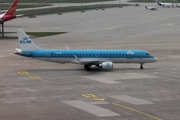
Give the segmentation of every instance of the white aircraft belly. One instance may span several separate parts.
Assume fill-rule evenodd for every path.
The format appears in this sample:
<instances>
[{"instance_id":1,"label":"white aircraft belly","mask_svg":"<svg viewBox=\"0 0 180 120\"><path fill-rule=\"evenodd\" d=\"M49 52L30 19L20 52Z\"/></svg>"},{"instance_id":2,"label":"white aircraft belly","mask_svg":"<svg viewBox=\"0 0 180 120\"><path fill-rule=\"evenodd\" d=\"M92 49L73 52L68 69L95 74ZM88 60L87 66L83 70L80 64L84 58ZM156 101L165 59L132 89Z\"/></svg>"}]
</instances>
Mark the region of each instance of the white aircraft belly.
<instances>
[{"instance_id":1,"label":"white aircraft belly","mask_svg":"<svg viewBox=\"0 0 180 120\"><path fill-rule=\"evenodd\" d=\"M115 63L148 63L152 62L152 58L140 58L142 59L138 58L88 58L91 59L96 59L104 61L102 62L107 62L109 61ZM40 60L49 61L59 63L71 63L80 64L84 64L82 63L76 59L74 58L40 58ZM86 59L88 59L87 57Z\"/></svg>"}]
</instances>

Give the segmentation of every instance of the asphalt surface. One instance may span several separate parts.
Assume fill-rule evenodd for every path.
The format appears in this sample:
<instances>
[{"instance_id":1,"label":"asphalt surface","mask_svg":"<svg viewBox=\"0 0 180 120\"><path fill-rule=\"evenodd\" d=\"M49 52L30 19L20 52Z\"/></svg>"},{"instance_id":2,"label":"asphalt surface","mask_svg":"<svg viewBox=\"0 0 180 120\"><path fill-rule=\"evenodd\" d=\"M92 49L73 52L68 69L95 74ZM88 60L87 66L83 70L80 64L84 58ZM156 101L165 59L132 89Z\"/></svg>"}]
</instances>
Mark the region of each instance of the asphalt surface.
<instances>
[{"instance_id":1,"label":"asphalt surface","mask_svg":"<svg viewBox=\"0 0 180 120\"><path fill-rule=\"evenodd\" d=\"M146 10L143 3L140 7L133 7L115 8L103 10L93 10L83 13L79 12L65 13L62 15L52 14L54 15L45 15L30 19L25 17L16 19L5 23L5 31L10 32L16 32L17 28L21 28L28 32L48 31L69 32L66 34L33 39L38 46L43 48L62 49L67 45L72 49L141 49L146 50L157 57L159 61L155 63L145 64L143 70L139 70L139 64L115 64L113 70L109 71L94 68L88 73L81 65L67 64L61 64L46 62L35 59L21 57L14 54L15 48L19 47L17 39L11 40L0 40L0 105L0 120L90 120L179 120L180 104L180 79L179 75L180 71L180 43L179 39L180 21L179 8L158 8L158 11L152 11ZM11 36L16 34L6 34L6 36ZM147 4L147 6L152 6L156 4Z\"/></svg>"}]
</instances>

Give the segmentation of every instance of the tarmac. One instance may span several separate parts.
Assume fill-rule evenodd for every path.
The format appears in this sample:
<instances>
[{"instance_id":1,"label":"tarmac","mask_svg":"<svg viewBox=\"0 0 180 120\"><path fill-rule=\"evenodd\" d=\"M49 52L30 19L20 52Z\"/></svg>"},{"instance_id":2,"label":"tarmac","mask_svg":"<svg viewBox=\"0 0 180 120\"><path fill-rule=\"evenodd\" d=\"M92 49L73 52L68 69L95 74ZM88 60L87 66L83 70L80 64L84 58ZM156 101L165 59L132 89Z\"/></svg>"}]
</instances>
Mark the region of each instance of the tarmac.
<instances>
[{"instance_id":1,"label":"tarmac","mask_svg":"<svg viewBox=\"0 0 180 120\"><path fill-rule=\"evenodd\" d=\"M5 23L5 32L15 32L20 28L27 32L67 32L69 33L59 35L37 38L33 38L34 42L41 48L58 49L65 49L66 44L72 49L142 49L147 51L154 55L158 58L158 62L149 64L145 64L143 70L139 69L140 64L114 64L114 69L109 71L95 68L88 72L81 65L52 63L24 57L18 56L14 54L15 48L19 48L18 39L8 40L0 40L0 105L0 120L90 120L179 120L180 104L180 43L179 39L180 21L179 8L160 8L156 11L151 11L144 8L145 2L140 7L130 6L132 7L115 8L100 10L91 10L83 13L79 12L63 13L63 15L54 14L37 16L37 18L22 17ZM155 4L147 4L148 7Z\"/></svg>"}]
</instances>

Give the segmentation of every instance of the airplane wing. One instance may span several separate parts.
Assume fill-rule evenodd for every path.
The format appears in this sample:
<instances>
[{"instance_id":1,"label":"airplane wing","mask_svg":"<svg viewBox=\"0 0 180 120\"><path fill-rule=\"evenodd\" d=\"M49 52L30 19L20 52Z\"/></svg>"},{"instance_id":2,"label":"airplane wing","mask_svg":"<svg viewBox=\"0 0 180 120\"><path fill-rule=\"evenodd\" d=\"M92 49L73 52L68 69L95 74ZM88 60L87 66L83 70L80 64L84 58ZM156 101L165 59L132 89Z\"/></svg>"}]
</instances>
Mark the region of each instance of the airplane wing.
<instances>
[{"instance_id":1,"label":"airplane wing","mask_svg":"<svg viewBox=\"0 0 180 120\"><path fill-rule=\"evenodd\" d=\"M21 15L16 15L16 17L20 17L25 15L23 14L19 14Z\"/></svg>"},{"instance_id":2,"label":"airplane wing","mask_svg":"<svg viewBox=\"0 0 180 120\"><path fill-rule=\"evenodd\" d=\"M157 10L157 8L153 7L152 6L151 10Z\"/></svg>"},{"instance_id":3,"label":"airplane wing","mask_svg":"<svg viewBox=\"0 0 180 120\"><path fill-rule=\"evenodd\" d=\"M75 56L75 59L71 61L71 63L82 64L86 65L87 64L93 65L100 64L103 62L112 62L106 59L94 58L77 58L76 54Z\"/></svg>"},{"instance_id":4,"label":"airplane wing","mask_svg":"<svg viewBox=\"0 0 180 120\"><path fill-rule=\"evenodd\" d=\"M146 9L151 10L157 10L157 8L153 7L149 7L145 6Z\"/></svg>"}]
</instances>

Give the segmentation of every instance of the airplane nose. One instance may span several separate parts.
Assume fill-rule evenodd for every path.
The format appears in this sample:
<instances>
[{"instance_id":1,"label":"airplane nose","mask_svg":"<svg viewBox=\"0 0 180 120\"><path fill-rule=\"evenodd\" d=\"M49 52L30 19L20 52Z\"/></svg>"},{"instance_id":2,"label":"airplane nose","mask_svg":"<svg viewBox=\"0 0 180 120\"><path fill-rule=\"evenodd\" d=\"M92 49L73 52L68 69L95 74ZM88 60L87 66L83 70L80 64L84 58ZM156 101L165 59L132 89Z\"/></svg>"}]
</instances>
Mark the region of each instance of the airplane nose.
<instances>
[{"instance_id":1,"label":"airplane nose","mask_svg":"<svg viewBox=\"0 0 180 120\"><path fill-rule=\"evenodd\" d=\"M154 62L157 62L159 60L155 57L153 58Z\"/></svg>"}]
</instances>

